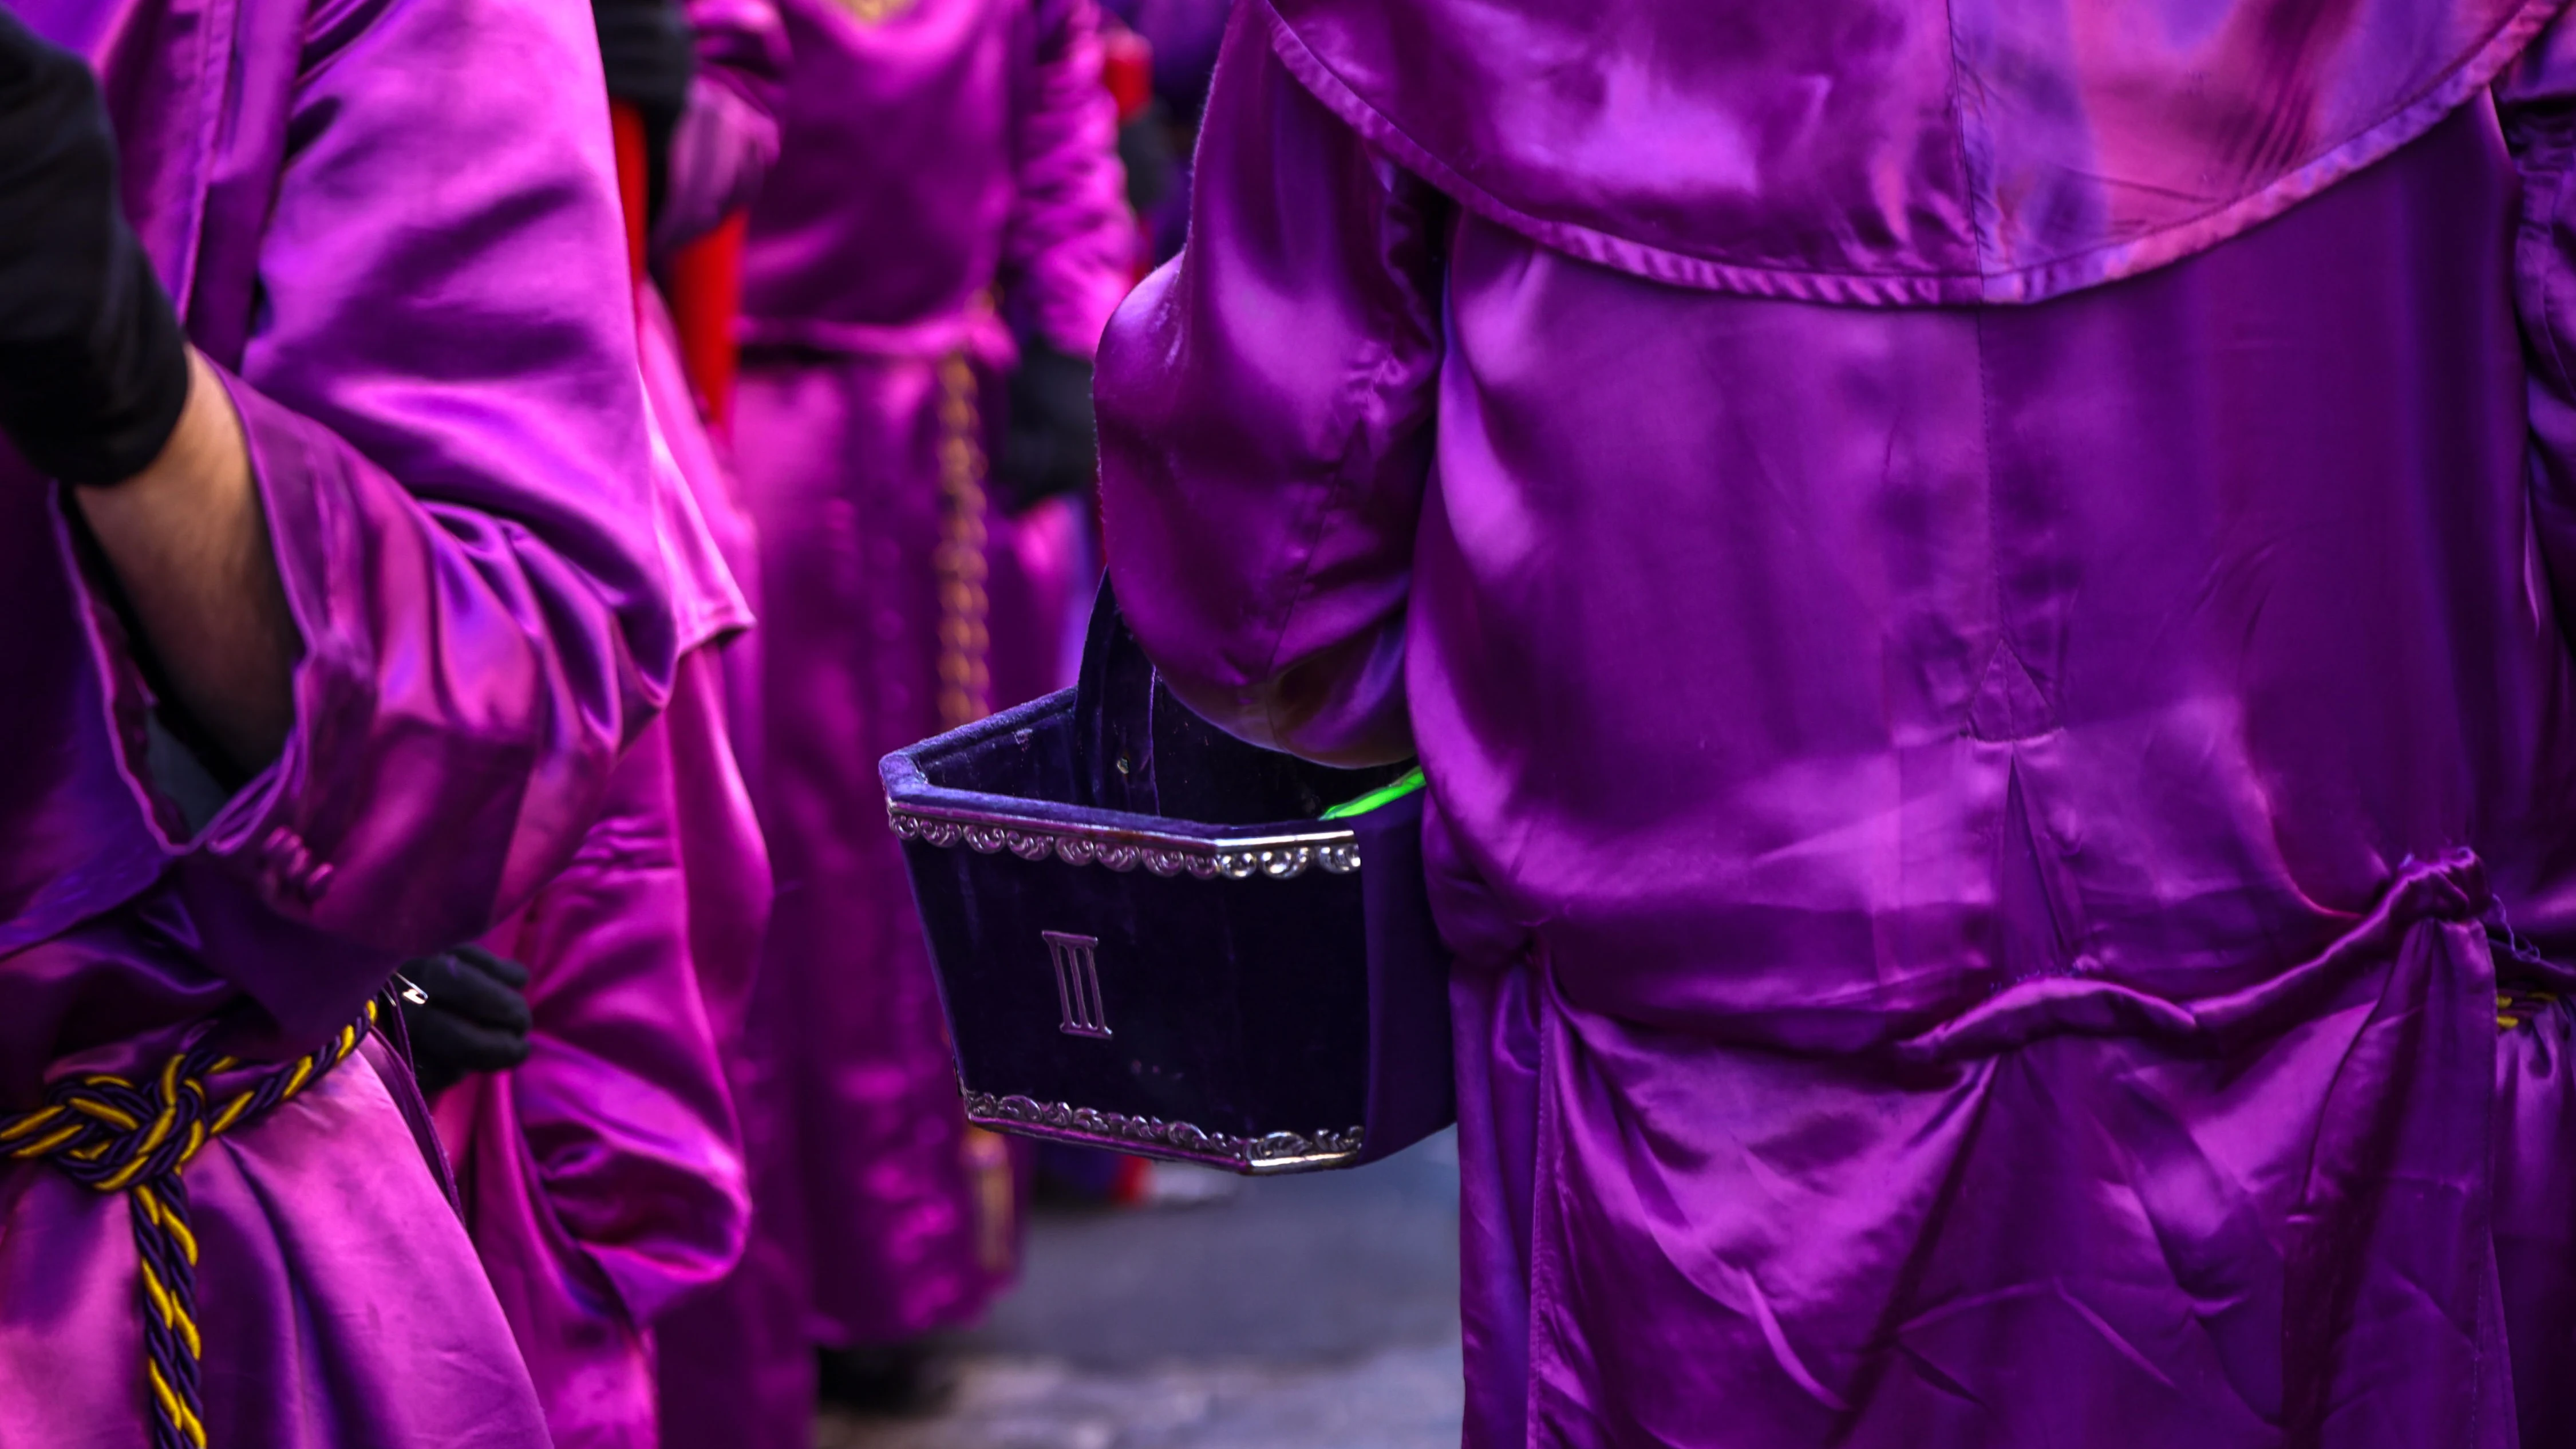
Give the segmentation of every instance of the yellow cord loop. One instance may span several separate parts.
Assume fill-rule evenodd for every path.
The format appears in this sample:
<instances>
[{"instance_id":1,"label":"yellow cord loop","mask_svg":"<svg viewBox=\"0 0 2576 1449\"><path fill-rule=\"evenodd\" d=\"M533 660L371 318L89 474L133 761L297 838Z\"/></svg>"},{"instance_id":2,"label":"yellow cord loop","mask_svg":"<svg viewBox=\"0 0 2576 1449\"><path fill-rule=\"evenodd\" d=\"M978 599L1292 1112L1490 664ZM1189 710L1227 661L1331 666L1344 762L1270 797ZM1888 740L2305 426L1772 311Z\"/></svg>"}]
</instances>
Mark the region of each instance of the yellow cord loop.
<instances>
[{"instance_id":1,"label":"yellow cord loop","mask_svg":"<svg viewBox=\"0 0 2576 1449\"><path fill-rule=\"evenodd\" d=\"M311 1054L261 1073L216 1105L209 1080L240 1068L238 1061L200 1046L168 1058L157 1075L143 1083L104 1073L56 1082L42 1107L0 1120L0 1152L15 1160L47 1160L74 1180L103 1193L125 1193L138 1257L138 1290L146 1349L145 1378L154 1449L209 1449L198 1382L202 1340L195 1316L195 1268L199 1257L181 1171L217 1136L257 1120L353 1055L376 1016L372 1001L363 1017Z\"/></svg>"}]
</instances>

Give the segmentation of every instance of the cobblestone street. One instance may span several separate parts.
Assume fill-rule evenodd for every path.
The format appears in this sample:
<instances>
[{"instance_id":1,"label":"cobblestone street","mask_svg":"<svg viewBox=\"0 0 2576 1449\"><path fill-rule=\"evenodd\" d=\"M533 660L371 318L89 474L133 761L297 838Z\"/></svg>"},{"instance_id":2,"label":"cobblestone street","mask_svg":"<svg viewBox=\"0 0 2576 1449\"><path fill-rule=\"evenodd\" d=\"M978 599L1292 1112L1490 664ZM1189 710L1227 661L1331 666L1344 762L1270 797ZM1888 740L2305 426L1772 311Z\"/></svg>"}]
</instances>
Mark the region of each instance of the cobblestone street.
<instances>
[{"instance_id":1,"label":"cobblestone street","mask_svg":"<svg viewBox=\"0 0 2576 1449\"><path fill-rule=\"evenodd\" d=\"M1455 1449L1460 1411L1455 1245L1455 1142L1445 1135L1387 1162L1354 1172L1251 1181L1223 1202L1117 1211L1043 1213L1033 1224L1026 1281L964 1344L963 1380L940 1417L902 1422L827 1417L818 1430L818 1449Z\"/></svg>"}]
</instances>

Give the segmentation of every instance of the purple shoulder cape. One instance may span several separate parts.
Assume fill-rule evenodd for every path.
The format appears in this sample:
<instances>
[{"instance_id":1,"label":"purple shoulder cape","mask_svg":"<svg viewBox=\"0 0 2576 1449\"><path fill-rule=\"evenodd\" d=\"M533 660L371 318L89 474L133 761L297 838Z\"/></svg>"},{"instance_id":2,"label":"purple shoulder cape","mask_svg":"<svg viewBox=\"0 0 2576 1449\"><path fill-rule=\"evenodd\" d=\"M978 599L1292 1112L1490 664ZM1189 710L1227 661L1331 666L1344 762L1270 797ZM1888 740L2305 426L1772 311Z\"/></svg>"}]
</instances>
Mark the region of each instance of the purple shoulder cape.
<instances>
[{"instance_id":1,"label":"purple shoulder cape","mask_svg":"<svg viewBox=\"0 0 2576 1449\"><path fill-rule=\"evenodd\" d=\"M2412 141L2494 79L2560 9L2565 0L2159 0L1593 0L1271 0L1274 49L1287 68L1344 121L1468 208L1558 251L1666 283L1736 293L1871 305L2033 302L2161 266L2239 234Z\"/></svg>"}]
</instances>

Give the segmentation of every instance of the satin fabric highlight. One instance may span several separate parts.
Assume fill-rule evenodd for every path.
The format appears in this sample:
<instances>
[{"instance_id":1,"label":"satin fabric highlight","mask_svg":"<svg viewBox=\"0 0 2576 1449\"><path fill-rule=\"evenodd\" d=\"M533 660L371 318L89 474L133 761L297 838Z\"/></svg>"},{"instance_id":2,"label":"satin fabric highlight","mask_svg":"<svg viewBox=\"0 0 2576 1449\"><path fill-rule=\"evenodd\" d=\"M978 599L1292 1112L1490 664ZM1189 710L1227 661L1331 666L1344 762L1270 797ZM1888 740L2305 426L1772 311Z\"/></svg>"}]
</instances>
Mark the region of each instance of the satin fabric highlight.
<instances>
[{"instance_id":1,"label":"satin fabric highlight","mask_svg":"<svg viewBox=\"0 0 2576 1449\"><path fill-rule=\"evenodd\" d=\"M783 1123L774 1170L792 1204L760 1188L763 1232L812 1295L803 1331L824 1344L884 1343L971 1319L1016 1268L1016 1223L993 1220L993 1165L967 1136L945 1029L896 840L883 831L878 758L939 731L939 592L932 559L941 539L942 358L959 354L972 366L985 450L998 440L1014 319L1068 353L1088 357L1129 278L1136 232L1123 203L1091 0L925 0L878 10L817 0L780 0L793 63L779 114L783 157L754 208L745 258L744 359L735 429L740 482L761 541L765 740L752 785L775 858L780 894L752 1015ZM1087 587L1088 524L1074 504L1056 499L1015 518L987 516L991 703L1013 704L1067 683L1065 649ZM1013 318L994 310L995 286L1007 284Z\"/></svg>"},{"instance_id":2,"label":"satin fabric highlight","mask_svg":"<svg viewBox=\"0 0 2576 1449\"><path fill-rule=\"evenodd\" d=\"M577 12L504 0L401 0L349 10L255 0L214 6L27 0L19 14L100 70L124 154L125 201L197 344L218 366L240 414L290 608L306 645L287 750L196 834L154 784L149 687L106 589L47 485L0 459L0 592L16 625L0 634L0 760L0 1098L30 1107L50 1073L154 1066L204 1022L254 1060L298 1055L353 1016L403 957L482 932L556 872L605 795L616 753L662 703L673 667L673 612L643 490L650 466L627 295L596 263L617 254L618 224L593 41ZM207 1427L217 1446L530 1446L546 1438L535 1394L461 1228L374 1058L348 1063L271 1118L212 1147L191 1169ZM0 1441L145 1443L128 1208L25 1163L0 1173Z\"/></svg>"},{"instance_id":3,"label":"satin fabric highlight","mask_svg":"<svg viewBox=\"0 0 2576 1449\"><path fill-rule=\"evenodd\" d=\"M1473 210L1560 252L1678 286L1870 305L2035 301L2158 267L2239 234L2390 154L2478 94L2562 7L2561 0L2413 0L2376 4L2251 0L2183 7L2054 0L1834 0L1795 6L1626 0L1571 8L1507 0L1276 0L1272 42L1282 62L1354 129Z\"/></svg>"},{"instance_id":4,"label":"satin fabric highlight","mask_svg":"<svg viewBox=\"0 0 2576 1449\"><path fill-rule=\"evenodd\" d=\"M2558 580L2567 577L2565 318L2571 47L2553 30L2415 139L2268 221L2141 274L2019 307L1828 307L1718 277L1675 287L1539 244L1320 96L1257 4L1237 13L1203 128L1190 248L1120 309L1098 373L1109 567L1131 622L1175 689L1230 730L1320 759L1422 756L1434 907L1456 951L1470 1444L2388 1445L2545 1443L2552 1392L2519 1369L2571 1331L2544 1211L2570 1169L2547 1147L2571 1088L2526 1026L2499 1048L2495 982L2560 983L2576 942L2565 827L2576 779L2576 721ZM1470 93L1426 60L1421 93L1507 133L1550 113L1521 86Z\"/></svg>"},{"instance_id":5,"label":"satin fabric highlight","mask_svg":"<svg viewBox=\"0 0 2576 1449\"><path fill-rule=\"evenodd\" d=\"M621 759L616 792L573 860L523 912L488 935L484 945L530 967L530 1060L505 1074L468 1078L434 1104L441 1135L455 1160L466 1222L536 1381L557 1448L658 1445L651 1325L678 1300L719 1280L739 1258L750 1215L739 1131L690 945L689 892L677 815L671 738L659 721ZM701 688L713 675L690 670L682 680Z\"/></svg>"}]
</instances>

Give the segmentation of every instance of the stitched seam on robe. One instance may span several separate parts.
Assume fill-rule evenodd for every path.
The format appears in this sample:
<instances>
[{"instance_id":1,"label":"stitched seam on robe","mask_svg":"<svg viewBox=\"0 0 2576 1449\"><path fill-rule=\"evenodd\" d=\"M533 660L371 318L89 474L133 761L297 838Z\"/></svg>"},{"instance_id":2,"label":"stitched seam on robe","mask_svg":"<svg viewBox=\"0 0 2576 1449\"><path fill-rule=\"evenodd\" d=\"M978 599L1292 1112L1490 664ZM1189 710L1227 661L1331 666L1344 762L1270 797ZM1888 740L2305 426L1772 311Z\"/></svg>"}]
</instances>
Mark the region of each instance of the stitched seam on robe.
<instances>
[{"instance_id":1,"label":"stitched seam on robe","mask_svg":"<svg viewBox=\"0 0 2576 1449\"><path fill-rule=\"evenodd\" d=\"M1279 61L1296 79L1355 130L1389 149L1432 184L1478 214L1555 251L1653 281L1715 292L1880 307L2034 303L2156 269L2203 252L2282 213L2416 140L2488 86L2556 16L2567 0L2528 0L2468 59L2335 145L2248 193L2136 237L2103 243L2004 270L1843 271L1731 261L1685 253L1575 222L1546 220L1523 211L1468 179L1345 83L1266 0L1260 0ZM1982 203L1973 192L1964 200L1972 218Z\"/></svg>"},{"instance_id":2,"label":"stitched seam on robe","mask_svg":"<svg viewBox=\"0 0 2576 1449\"><path fill-rule=\"evenodd\" d=\"M1345 423L1339 456L1323 484L1323 495L1296 566L1257 687L1260 692L1263 724L1268 740L1275 743L1292 734L1278 715L1281 657L1301 605L1315 595L1314 560L1337 517L1348 512L1365 489L1365 473L1385 462L1391 449L1378 448L1368 439L1371 406L1383 401L1390 373L1400 373L1404 360L1395 339L1409 320L1400 306L1387 309L1378 332L1369 339L1376 353L1341 389L1352 409ZM1382 204L1369 217L1377 241L1384 242L1389 211L1403 202L1381 179ZM1435 318L1445 303L1434 298Z\"/></svg>"}]
</instances>

